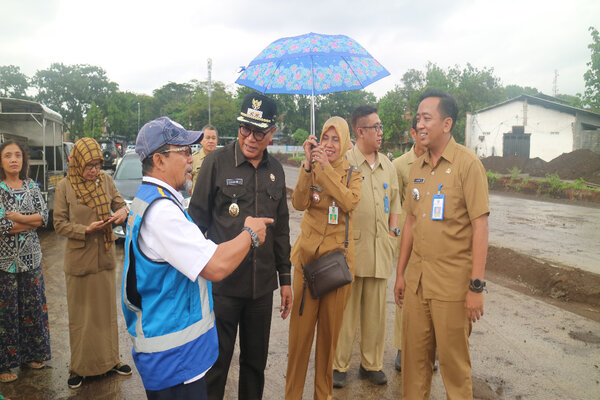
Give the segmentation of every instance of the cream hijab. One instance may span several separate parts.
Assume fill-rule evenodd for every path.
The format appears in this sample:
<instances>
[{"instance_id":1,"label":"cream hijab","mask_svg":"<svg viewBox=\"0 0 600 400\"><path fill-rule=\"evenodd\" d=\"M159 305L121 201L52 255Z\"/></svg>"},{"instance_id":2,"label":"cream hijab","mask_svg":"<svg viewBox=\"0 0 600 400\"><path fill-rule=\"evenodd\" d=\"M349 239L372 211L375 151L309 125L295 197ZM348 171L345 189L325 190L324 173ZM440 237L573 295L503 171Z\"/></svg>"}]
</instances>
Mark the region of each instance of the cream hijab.
<instances>
[{"instance_id":1,"label":"cream hijab","mask_svg":"<svg viewBox=\"0 0 600 400\"><path fill-rule=\"evenodd\" d=\"M349 147L350 143L350 134L349 127L346 121L342 118L337 116L333 116L326 121L322 129L321 135L332 127L335 129L339 137L340 145L340 153L337 159L330 163L335 170L336 169L341 166L345 166L345 154Z\"/></svg>"}]
</instances>

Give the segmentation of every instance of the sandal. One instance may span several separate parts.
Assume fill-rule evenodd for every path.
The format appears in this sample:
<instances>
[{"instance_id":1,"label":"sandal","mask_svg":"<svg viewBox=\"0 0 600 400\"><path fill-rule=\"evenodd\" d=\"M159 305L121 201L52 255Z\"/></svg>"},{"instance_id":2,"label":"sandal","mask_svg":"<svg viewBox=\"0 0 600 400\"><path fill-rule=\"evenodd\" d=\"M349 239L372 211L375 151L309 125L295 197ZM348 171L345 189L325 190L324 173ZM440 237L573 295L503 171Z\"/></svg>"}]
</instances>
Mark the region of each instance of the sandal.
<instances>
[{"instance_id":1,"label":"sandal","mask_svg":"<svg viewBox=\"0 0 600 400\"><path fill-rule=\"evenodd\" d=\"M28 363L27 362L27 366L30 368L35 369L41 369L45 367L46 366L44 362L40 362L32 361Z\"/></svg>"},{"instance_id":2,"label":"sandal","mask_svg":"<svg viewBox=\"0 0 600 400\"><path fill-rule=\"evenodd\" d=\"M5 371L0 374L0 382L5 383L13 382L14 381L18 379L18 376L13 371L7 370L9 371Z\"/></svg>"}]
</instances>

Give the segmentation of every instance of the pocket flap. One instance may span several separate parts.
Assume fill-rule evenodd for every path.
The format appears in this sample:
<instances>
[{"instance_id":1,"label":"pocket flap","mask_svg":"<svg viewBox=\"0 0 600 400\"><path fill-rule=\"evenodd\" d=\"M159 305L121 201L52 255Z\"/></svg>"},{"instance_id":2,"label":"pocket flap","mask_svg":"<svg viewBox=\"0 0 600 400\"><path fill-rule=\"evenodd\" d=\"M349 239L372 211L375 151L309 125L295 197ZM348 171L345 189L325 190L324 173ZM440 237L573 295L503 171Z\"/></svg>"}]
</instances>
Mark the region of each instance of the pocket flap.
<instances>
[{"instance_id":1,"label":"pocket flap","mask_svg":"<svg viewBox=\"0 0 600 400\"><path fill-rule=\"evenodd\" d=\"M223 187L222 192L226 197L231 198L233 199L242 197L246 192L246 189L242 186L227 186Z\"/></svg>"}]
</instances>

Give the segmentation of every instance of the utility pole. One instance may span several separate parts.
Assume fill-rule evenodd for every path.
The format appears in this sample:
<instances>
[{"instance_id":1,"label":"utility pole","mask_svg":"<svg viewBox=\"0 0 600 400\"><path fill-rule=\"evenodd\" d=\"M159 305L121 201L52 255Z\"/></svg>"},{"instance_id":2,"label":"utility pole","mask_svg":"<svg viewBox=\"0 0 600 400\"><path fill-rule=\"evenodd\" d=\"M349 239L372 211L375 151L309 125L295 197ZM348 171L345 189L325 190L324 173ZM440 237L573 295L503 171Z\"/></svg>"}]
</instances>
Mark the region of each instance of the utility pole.
<instances>
[{"instance_id":1,"label":"utility pole","mask_svg":"<svg viewBox=\"0 0 600 400\"><path fill-rule=\"evenodd\" d=\"M212 84L211 79L212 63L212 59L208 58L207 62L208 70L208 123L211 124L211 98Z\"/></svg>"},{"instance_id":2,"label":"utility pole","mask_svg":"<svg viewBox=\"0 0 600 400\"><path fill-rule=\"evenodd\" d=\"M558 93L557 82L559 74L558 75L558 70L555 70L554 72L553 89L553 96L556 97Z\"/></svg>"},{"instance_id":3,"label":"utility pole","mask_svg":"<svg viewBox=\"0 0 600 400\"><path fill-rule=\"evenodd\" d=\"M137 130L139 133L140 127L140 104L141 103L137 102L138 114Z\"/></svg>"}]
</instances>

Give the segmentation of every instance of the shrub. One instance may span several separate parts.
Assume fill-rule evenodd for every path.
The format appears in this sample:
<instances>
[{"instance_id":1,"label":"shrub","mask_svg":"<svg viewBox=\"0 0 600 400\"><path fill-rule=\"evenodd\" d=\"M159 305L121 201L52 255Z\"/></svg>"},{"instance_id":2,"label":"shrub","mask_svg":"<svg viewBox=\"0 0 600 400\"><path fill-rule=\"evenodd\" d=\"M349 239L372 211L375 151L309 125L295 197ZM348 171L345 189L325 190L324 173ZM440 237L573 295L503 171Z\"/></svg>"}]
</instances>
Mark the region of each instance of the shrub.
<instances>
[{"instance_id":1,"label":"shrub","mask_svg":"<svg viewBox=\"0 0 600 400\"><path fill-rule=\"evenodd\" d=\"M498 175L491 171L492 170L487 170L486 172L488 180L488 183L490 187L493 187L497 179Z\"/></svg>"},{"instance_id":2,"label":"shrub","mask_svg":"<svg viewBox=\"0 0 600 400\"><path fill-rule=\"evenodd\" d=\"M509 172L511 176L511 183L514 183L516 179L517 179L521 172L521 168L520 170L519 168L515 166L509 170Z\"/></svg>"}]
</instances>

